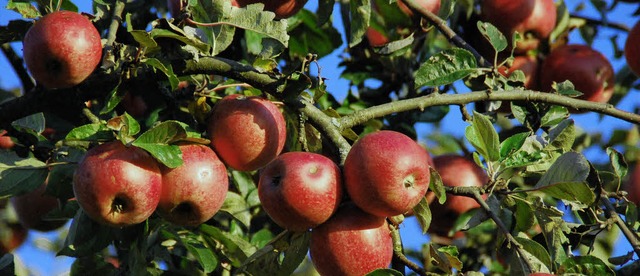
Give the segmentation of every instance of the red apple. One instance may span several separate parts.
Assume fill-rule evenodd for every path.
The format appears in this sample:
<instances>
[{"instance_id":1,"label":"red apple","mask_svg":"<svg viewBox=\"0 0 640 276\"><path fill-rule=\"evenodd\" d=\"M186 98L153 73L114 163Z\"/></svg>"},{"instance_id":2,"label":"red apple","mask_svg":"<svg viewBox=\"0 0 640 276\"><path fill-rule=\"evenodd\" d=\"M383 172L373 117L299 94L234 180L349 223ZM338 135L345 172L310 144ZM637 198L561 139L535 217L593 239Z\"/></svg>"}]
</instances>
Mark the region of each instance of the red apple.
<instances>
[{"instance_id":1,"label":"red apple","mask_svg":"<svg viewBox=\"0 0 640 276\"><path fill-rule=\"evenodd\" d=\"M23 42L24 59L27 67L35 79L45 87L51 89L72 87L82 82L92 73L100 61L102 53L102 48L100 35L89 19L78 13L67 11L57 11L46 15L34 23L25 35Z\"/></svg>"},{"instance_id":2,"label":"red apple","mask_svg":"<svg viewBox=\"0 0 640 276\"><path fill-rule=\"evenodd\" d=\"M625 58L628 66L636 75L640 76L640 20L633 27L628 34L627 38L625 42L624 51Z\"/></svg>"},{"instance_id":3,"label":"red apple","mask_svg":"<svg viewBox=\"0 0 640 276\"><path fill-rule=\"evenodd\" d=\"M179 146L183 155L183 165L173 169L165 167L161 168L162 174L162 190L159 203L157 208L158 214L173 224L188 226L196 226L212 218L221 207L225 199L228 189L228 178L225 166L218 158L212 149L207 146L199 144L185 144Z\"/></svg>"},{"instance_id":4,"label":"red apple","mask_svg":"<svg viewBox=\"0 0 640 276\"><path fill-rule=\"evenodd\" d=\"M211 141L211 145L223 162L234 169L242 171L252 171L263 167L278 156L284 147L286 139L286 124L283 116L275 104L266 99L259 97L248 97L238 94L223 97L215 106L209 119L208 130Z\"/></svg>"},{"instance_id":5,"label":"red apple","mask_svg":"<svg viewBox=\"0 0 640 276\"><path fill-rule=\"evenodd\" d=\"M452 187L465 186L483 186L488 182L488 178L485 172L471 160L465 157L457 155L442 155L434 158L434 167L442 179L443 185ZM447 195L447 201L442 205L435 201L430 204L432 215L432 223L429 231L443 236L446 236L456 219L462 214L472 209L481 207L473 198L463 196ZM429 193L428 197L434 198L433 193Z\"/></svg>"},{"instance_id":6,"label":"red apple","mask_svg":"<svg viewBox=\"0 0 640 276\"><path fill-rule=\"evenodd\" d=\"M142 96L138 95L134 95L130 92L127 92L122 99L120 103L125 111L132 116L137 118L145 115L148 109L148 107L145 101Z\"/></svg>"},{"instance_id":7,"label":"red apple","mask_svg":"<svg viewBox=\"0 0 640 276\"><path fill-rule=\"evenodd\" d=\"M337 210L343 195L340 169L332 160L320 154L305 152L289 152L281 155L261 170L258 188L259 198L266 213L281 227L294 231L306 231L319 225L327 220Z\"/></svg>"},{"instance_id":8,"label":"red apple","mask_svg":"<svg viewBox=\"0 0 640 276\"><path fill-rule=\"evenodd\" d=\"M368 134L356 141L347 156L344 165L344 181L347 193L356 205L366 212L383 217L404 214L418 204L427 191L430 179L429 162L429 153L415 141L403 134L393 131L379 131Z\"/></svg>"},{"instance_id":9,"label":"red apple","mask_svg":"<svg viewBox=\"0 0 640 276\"><path fill-rule=\"evenodd\" d=\"M248 5L258 3L262 3L265 5L264 10L274 12L276 15L276 19L281 19L290 17L294 15L303 8L307 1L308 0L235 0L235 1L239 7L244 7Z\"/></svg>"},{"instance_id":10,"label":"red apple","mask_svg":"<svg viewBox=\"0 0 640 276\"><path fill-rule=\"evenodd\" d=\"M524 41L519 41L515 51L520 53L537 48L541 40L547 39L555 27L556 21L556 7L553 0L485 0L481 2L481 13L482 19L491 23L507 36L508 41L511 41L511 37L516 31L524 36Z\"/></svg>"},{"instance_id":11,"label":"red apple","mask_svg":"<svg viewBox=\"0 0 640 276\"><path fill-rule=\"evenodd\" d=\"M538 88L538 64L537 60L534 56L526 55L521 56L515 56L512 65L508 68L503 66L498 69L501 74L508 77L516 70L520 70L524 73L525 77L524 87L528 89L532 89L534 90Z\"/></svg>"},{"instance_id":12,"label":"red apple","mask_svg":"<svg viewBox=\"0 0 640 276\"><path fill-rule=\"evenodd\" d=\"M391 262L393 254L393 245L388 226L385 218L375 216L362 211L352 204L347 204L340 207L336 213L326 222L312 230L310 241L310 253L311 259L317 271L322 275L364 275L376 269L387 268Z\"/></svg>"},{"instance_id":13,"label":"red apple","mask_svg":"<svg viewBox=\"0 0 640 276\"><path fill-rule=\"evenodd\" d=\"M20 246L25 242L28 235L28 230L20 224L16 223L8 223L0 226L0 257L7 253L11 252Z\"/></svg>"},{"instance_id":14,"label":"red apple","mask_svg":"<svg viewBox=\"0 0 640 276\"><path fill-rule=\"evenodd\" d=\"M559 83L569 79L574 85L576 89L584 94L578 98L585 100L604 103L608 101L613 94L615 83L615 76L613 68L609 61L599 52L586 45L563 45L553 50L545 59L541 66L540 76L541 88L542 91L550 91L554 81Z\"/></svg>"},{"instance_id":15,"label":"red apple","mask_svg":"<svg viewBox=\"0 0 640 276\"><path fill-rule=\"evenodd\" d=\"M162 180L162 176L156 160L143 150L132 146L127 147L119 141L113 141L95 147L89 150L79 164L75 172L73 180L73 190L78 203L89 217L102 224L114 227L123 227L143 222L153 213L157 206L160 198Z\"/></svg>"},{"instance_id":16,"label":"red apple","mask_svg":"<svg viewBox=\"0 0 640 276\"><path fill-rule=\"evenodd\" d=\"M44 232L51 231L59 228L66 224L66 220L44 220L43 217L55 209L60 208L59 200L53 196L45 193L48 180L45 180L45 183L31 192L11 198L11 202L14 208L20 222L26 228Z\"/></svg>"},{"instance_id":17,"label":"red apple","mask_svg":"<svg viewBox=\"0 0 640 276\"><path fill-rule=\"evenodd\" d=\"M417 2L420 6L429 11L437 15L439 11L441 5L441 1L439 0L417 0ZM403 0L399 0L395 3L397 3L399 8L406 14L410 17L414 17L414 14L412 10L405 4Z\"/></svg>"},{"instance_id":18,"label":"red apple","mask_svg":"<svg viewBox=\"0 0 640 276\"><path fill-rule=\"evenodd\" d=\"M629 172L628 177L623 187L624 190L628 193L627 198L637 206L640 206L640 162L637 162L633 167L629 165Z\"/></svg>"},{"instance_id":19,"label":"red apple","mask_svg":"<svg viewBox=\"0 0 640 276\"><path fill-rule=\"evenodd\" d=\"M182 9L187 5L188 1L189 0L167 0L167 6L169 11L173 17L178 17L176 16L180 15Z\"/></svg>"},{"instance_id":20,"label":"red apple","mask_svg":"<svg viewBox=\"0 0 640 276\"><path fill-rule=\"evenodd\" d=\"M375 29L371 27L369 27L366 33L366 37L370 45L374 47L379 47L383 46L388 43L389 43L389 39L386 35Z\"/></svg>"},{"instance_id":21,"label":"red apple","mask_svg":"<svg viewBox=\"0 0 640 276\"><path fill-rule=\"evenodd\" d=\"M7 131L5 130L0 130L0 149L10 149L14 147L15 145L15 143L10 136L7 136Z\"/></svg>"}]
</instances>

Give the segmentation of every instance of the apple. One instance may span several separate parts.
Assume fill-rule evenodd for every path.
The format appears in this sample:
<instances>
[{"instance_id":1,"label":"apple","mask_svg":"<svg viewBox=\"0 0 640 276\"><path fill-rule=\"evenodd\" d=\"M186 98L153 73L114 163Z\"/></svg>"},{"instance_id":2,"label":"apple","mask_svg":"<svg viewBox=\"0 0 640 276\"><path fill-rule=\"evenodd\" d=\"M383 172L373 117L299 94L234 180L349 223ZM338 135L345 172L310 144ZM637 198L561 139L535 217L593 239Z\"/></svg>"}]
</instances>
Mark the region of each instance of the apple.
<instances>
[{"instance_id":1,"label":"apple","mask_svg":"<svg viewBox=\"0 0 640 276\"><path fill-rule=\"evenodd\" d=\"M540 82L542 91L550 91L554 81L559 83L569 79L576 89L584 94L577 98L585 100L603 103L607 102L613 94L615 83L615 76L613 68L609 61L599 52L586 45L563 45L553 50L544 60L541 66L540 73Z\"/></svg>"},{"instance_id":2,"label":"apple","mask_svg":"<svg viewBox=\"0 0 640 276\"><path fill-rule=\"evenodd\" d=\"M624 51L624 55L628 66L636 75L640 76L640 45L639 47L640 41L640 21L638 21L629 32L627 38L625 42Z\"/></svg>"},{"instance_id":3,"label":"apple","mask_svg":"<svg viewBox=\"0 0 640 276\"><path fill-rule=\"evenodd\" d=\"M28 193L11 198L11 202L14 209L21 224L26 228L44 232L55 230L65 225L67 221L65 220L43 220L44 216L56 209L60 208L59 200L55 197L46 193L46 189L48 182L48 178L43 185Z\"/></svg>"},{"instance_id":4,"label":"apple","mask_svg":"<svg viewBox=\"0 0 640 276\"><path fill-rule=\"evenodd\" d=\"M145 115L148 109L148 107L145 101L141 95L134 95L130 92L127 92L122 99L120 103L125 111L132 116L137 118Z\"/></svg>"},{"instance_id":5,"label":"apple","mask_svg":"<svg viewBox=\"0 0 640 276\"><path fill-rule=\"evenodd\" d=\"M102 224L114 227L123 227L143 222L153 213L159 202L162 185L162 176L156 160L142 149L132 146L125 146L119 141L111 141L89 149L78 165L73 177L73 191L80 206L90 218Z\"/></svg>"},{"instance_id":6,"label":"apple","mask_svg":"<svg viewBox=\"0 0 640 276\"><path fill-rule=\"evenodd\" d=\"M366 212L383 217L404 214L418 204L427 191L430 179L429 160L429 155L426 149L419 145L416 141L401 133L393 131L384 130L365 135L355 142L348 154L344 163L344 182L347 193L356 205Z\"/></svg>"},{"instance_id":7,"label":"apple","mask_svg":"<svg viewBox=\"0 0 640 276\"><path fill-rule=\"evenodd\" d=\"M507 67L503 66L498 69L499 72L506 77L509 77L515 70L520 70L524 73L525 77L524 88L536 90L538 87L538 61L534 56L526 55L521 56L515 56L511 67Z\"/></svg>"},{"instance_id":8,"label":"apple","mask_svg":"<svg viewBox=\"0 0 640 276\"><path fill-rule=\"evenodd\" d=\"M249 97L238 94L223 97L214 107L208 123L208 131L211 141L211 145L223 162L233 169L241 171L252 171L263 167L278 156L284 147L286 139L286 123L277 106L268 100L260 97Z\"/></svg>"},{"instance_id":9,"label":"apple","mask_svg":"<svg viewBox=\"0 0 640 276\"><path fill-rule=\"evenodd\" d=\"M420 6L429 11L437 15L439 11L441 5L441 1L439 0L417 0L417 2ZM413 18L415 16L413 11L405 4L403 0L398 0L397 3L399 8L408 16Z\"/></svg>"},{"instance_id":10,"label":"apple","mask_svg":"<svg viewBox=\"0 0 640 276\"><path fill-rule=\"evenodd\" d=\"M84 16L75 12L65 11L57 11L46 15L34 23L25 35L23 42L24 60L34 79L48 89L67 88L74 86L82 82L94 71L101 59L102 51L101 38L99 33L90 20Z\"/></svg>"},{"instance_id":11,"label":"apple","mask_svg":"<svg viewBox=\"0 0 640 276\"><path fill-rule=\"evenodd\" d=\"M262 3L265 5L264 10L274 12L276 15L276 19L282 19L290 17L294 15L303 8L307 1L308 0L235 0L235 1L239 7L244 7L248 5L258 3Z\"/></svg>"},{"instance_id":12,"label":"apple","mask_svg":"<svg viewBox=\"0 0 640 276\"><path fill-rule=\"evenodd\" d=\"M326 222L315 228L311 231L310 244L310 256L313 264L320 275L364 275L376 269L387 268L391 262L393 254L393 245L392 240L386 219L364 212L352 204L345 204Z\"/></svg>"},{"instance_id":13,"label":"apple","mask_svg":"<svg viewBox=\"0 0 640 276\"><path fill-rule=\"evenodd\" d=\"M628 193L627 198L637 206L640 206L640 162L638 162L634 165L629 167L629 172L628 177L624 184L623 189Z\"/></svg>"},{"instance_id":14,"label":"apple","mask_svg":"<svg viewBox=\"0 0 640 276\"><path fill-rule=\"evenodd\" d=\"M7 131L5 130L0 130L0 149L10 149L14 147L15 145L15 143L10 136L7 136Z\"/></svg>"},{"instance_id":15,"label":"apple","mask_svg":"<svg viewBox=\"0 0 640 276\"><path fill-rule=\"evenodd\" d=\"M366 37L370 45L374 47L381 47L388 43L389 43L389 38L384 34L378 30L373 28L374 27L368 27L367 31L366 32Z\"/></svg>"},{"instance_id":16,"label":"apple","mask_svg":"<svg viewBox=\"0 0 640 276\"><path fill-rule=\"evenodd\" d=\"M434 157L434 168L438 173L442 179L443 185L451 187L468 186L476 186L480 187L484 185L488 182L488 177L484 171L470 159L459 155L449 154ZM446 236L457 218L462 214L480 206L475 199L463 196L447 195L446 202L442 205L435 201L430 204L432 215L432 221L437 222L432 224L428 231L442 236ZM431 198L436 197L432 192L426 198Z\"/></svg>"},{"instance_id":17,"label":"apple","mask_svg":"<svg viewBox=\"0 0 640 276\"><path fill-rule=\"evenodd\" d=\"M16 223L8 223L0 226L0 257L7 253L11 252L20 246L25 242L28 235L28 230L20 224Z\"/></svg>"},{"instance_id":18,"label":"apple","mask_svg":"<svg viewBox=\"0 0 640 276\"><path fill-rule=\"evenodd\" d=\"M218 158L214 151L209 146L198 144L183 144L178 146L182 150L183 164L176 168L162 167L162 190L157 210L159 215L173 224L187 226L196 226L212 218L221 207L225 199L228 189L228 178L225 166Z\"/></svg>"},{"instance_id":19,"label":"apple","mask_svg":"<svg viewBox=\"0 0 640 276\"><path fill-rule=\"evenodd\" d=\"M555 27L556 21L556 7L553 0L483 0L481 3L481 18L496 26L507 38L510 43L511 37L517 30L525 39L516 45L516 52L520 53L535 49L539 46L540 41L548 38Z\"/></svg>"},{"instance_id":20,"label":"apple","mask_svg":"<svg viewBox=\"0 0 640 276\"><path fill-rule=\"evenodd\" d=\"M288 152L279 156L261 170L258 188L258 194L264 210L278 225L292 231L306 231L323 223L336 211L342 199L343 191L340 169L333 161L323 155L307 152Z\"/></svg>"}]
</instances>

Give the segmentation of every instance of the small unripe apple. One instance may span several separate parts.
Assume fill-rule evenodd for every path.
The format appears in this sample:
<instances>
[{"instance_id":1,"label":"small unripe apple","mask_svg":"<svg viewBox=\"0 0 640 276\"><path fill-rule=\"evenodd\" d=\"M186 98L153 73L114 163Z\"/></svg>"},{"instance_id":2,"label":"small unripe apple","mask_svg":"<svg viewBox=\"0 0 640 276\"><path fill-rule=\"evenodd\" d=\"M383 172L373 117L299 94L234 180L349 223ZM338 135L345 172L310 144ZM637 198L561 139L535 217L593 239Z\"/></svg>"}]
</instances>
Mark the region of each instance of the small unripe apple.
<instances>
[{"instance_id":1,"label":"small unripe apple","mask_svg":"<svg viewBox=\"0 0 640 276\"><path fill-rule=\"evenodd\" d=\"M46 15L34 23L25 35L23 42L24 59L27 67L34 78L45 87L51 89L72 87L84 81L94 70L100 61L102 54L102 48L100 35L90 20L84 16L75 12L65 11L57 11Z\"/></svg>"},{"instance_id":2,"label":"small unripe apple","mask_svg":"<svg viewBox=\"0 0 640 276\"><path fill-rule=\"evenodd\" d=\"M45 180L45 183L34 190L28 193L18 196L12 197L11 202L14 208L20 222L26 228L44 232L51 231L61 227L66 224L66 220L43 220L44 216L56 209L61 207L58 199L51 195L45 193L48 180Z\"/></svg>"},{"instance_id":3,"label":"small unripe apple","mask_svg":"<svg viewBox=\"0 0 640 276\"><path fill-rule=\"evenodd\" d=\"M235 0L235 1L239 7L244 7L248 5L258 3L262 3L265 5L264 10L274 12L276 15L276 19L281 19L290 17L294 15L303 8L307 1L308 0Z\"/></svg>"},{"instance_id":4,"label":"small unripe apple","mask_svg":"<svg viewBox=\"0 0 640 276\"><path fill-rule=\"evenodd\" d=\"M158 214L168 221L177 225L190 226L196 226L212 218L221 207L225 199L228 189L228 176L224 165L210 147L198 144L185 144L179 146L183 155L183 164L176 168L162 167L162 190L159 203L157 208Z\"/></svg>"},{"instance_id":5,"label":"small unripe apple","mask_svg":"<svg viewBox=\"0 0 640 276\"><path fill-rule=\"evenodd\" d=\"M162 180L162 176L156 160L142 149L132 146L127 147L119 141L114 141L99 145L88 150L76 169L73 179L73 191L80 206L90 218L102 224L114 227L122 227L140 223L144 221L151 216L157 207L160 197Z\"/></svg>"},{"instance_id":6,"label":"small unripe apple","mask_svg":"<svg viewBox=\"0 0 640 276\"><path fill-rule=\"evenodd\" d=\"M347 193L356 205L366 212L383 217L404 214L418 204L425 195L430 182L429 156L428 152L414 140L399 132L383 130L365 135L354 143L344 162L344 182Z\"/></svg>"},{"instance_id":7,"label":"small unripe apple","mask_svg":"<svg viewBox=\"0 0 640 276\"><path fill-rule=\"evenodd\" d=\"M442 179L443 185L451 187L460 187L475 186L480 187L484 185L488 182L488 177L484 171L470 159L459 155L448 154L434 157L434 167ZM456 219L462 214L480 206L475 199L464 196L459 196L447 194L447 199L443 205L439 204L437 201L433 201L430 206L434 223L431 224L429 231L443 236L447 234L452 227ZM433 193L429 193L428 197L434 197Z\"/></svg>"},{"instance_id":8,"label":"small unripe apple","mask_svg":"<svg viewBox=\"0 0 640 276\"><path fill-rule=\"evenodd\" d=\"M640 21L638 21L629 32L627 38L625 42L624 51L625 58L628 66L636 75L640 76Z\"/></svg>"},{"instance_id":9,"label":"small unripe apple","mask_svg":"<svg viewBox=\"0 0 640 276\"><path fill-rule=\"evenodd\" d=\"M364 275L376 269L387 268L391 262L393 254L393 244L388 225L385 218L372 215L361 210L352 204L345 204L326 222L315 228L311 231L310 246L310 254L312 262L320 275Z\"/></svg>"},{"instance_id":10,"label":"small unripe apple","mask_svg":"<svg viewBox=\"0 0 640 276\"><path fill-rule=\"evenodd\" d=\"M283 116L275 104L266 99L259 97L249 97L238 94L234 94L225 97L215 104L208 123L208 132L213 148L226 165L234 169L242 171L252 171L263 167L278 156L284 147L286 139L286 124Z\"/></svg>"},{"instance_id":11,"label":"small unripe apple","mask_svg":"<svg viewBox=\"0 0 640 276\"><path fill-rule=\"evenodd\" d=\"M280 155L261 170L258 190L261 203L265 211L279 226L292 231L306 231L323 223L336 211L342 199L343 192L340 169L332 160L319 154L307 152L289 152Z\"/></svg>"},{"instance_id":12,"label":"small unripe apple","mask_svg":"<svg viewBox=\"0 0 640 276\"><path fill-rule=\"evenodd\" d=\"M599 52L586 45L563 45L553 50L545 59L541 66L540 73L541 91L550 91L554 81L560 83L566 80L570 80L576 89L584 94L577 98L585 100L603 103L608 102L613 94L615 83L615 76L613 68L609 61Z\"/></svg>"}]
</instances>

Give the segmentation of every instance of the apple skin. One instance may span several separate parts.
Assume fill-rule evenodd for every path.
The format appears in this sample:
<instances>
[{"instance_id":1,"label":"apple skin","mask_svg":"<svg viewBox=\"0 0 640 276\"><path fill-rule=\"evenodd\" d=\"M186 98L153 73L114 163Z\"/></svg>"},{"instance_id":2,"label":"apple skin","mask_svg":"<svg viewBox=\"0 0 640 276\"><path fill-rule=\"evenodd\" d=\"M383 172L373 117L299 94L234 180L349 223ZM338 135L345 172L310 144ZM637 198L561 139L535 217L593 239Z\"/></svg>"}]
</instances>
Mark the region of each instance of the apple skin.
<instances>
[{"instance_id":1,"label":"apple skin","mask_svg":"<svg viewBox=\"0 0 640 276\"><path fill-rule=\"evenodd\" d=\"M280 155L261 170L258 188L258 194L264 210L279 226L292 231L302 232L315 227L325 222L337 210L343 195L342 177L339 167L331 160L323 155L307 152L289 152Z\"/></svg>"},{"instance_id":2,"label":"apple skin","mask_svg":"<svg viewBox=\"0 0 640 276\"><path fill-rule=\"evenodd\" d=\"M266 99L259 97L248 97L238 94L223 97L214 107L208 123L208 131L211 141L211 145L223 162L232 168L241 171L252 171L263 167L278 156L284 147L286 139L286 124L283 116L275 104Z\"/></svg>"},{"instance_id":3,"label":"apple skin","mask_svg":"<svg viewBox=\"0 0 640 276\"><path fill-rule=\"evenodd\" d=\"M44 220L43 217L52 211L60 207L59 200L53 196L45 193L48 180L45 180L45 183L34 190L28 193L18 196L12 197L11 202L19 220L22 225L27 228L43 232L51 231L59 228L65 225L67 221L65 220Z\"/></svg>"},{"instance_id":4,"label":"apple skin","mask_svg":"<svg viewBox=\"0 0 640 276\"><path fill-rule=\"evenodd\" d=\"M441 1L439 0L417 0L418 4L422 7L431 12L437 15L439 11L441 5ZM413 11L401 0L399 0L395 3L397 3L399 8L408 16L413 18L415 15Z\"/></svg>"},{"instance_id":5,"label":"apple skin","mask_svg":"<svg viewBox=\"0 0 640 276\"><path fill-rule=\"evenodd\" d=\"M207 146L199 144L184 144L179 146L183 155L183 164L176 168L162 167L162 190L159 203L157 208L158 214L171 223L184 226L196 226L207 221L215 215L221 207L225 199L228 189L228 177L225 166L218 158L214 151Z\"/></svg>"},{"instance_id":6,"label":"apple skin","mask_svg":"<svg viewBox=\"0 0 640 276\"><path fill-rule=\"evenodd\" d=\"M126 147L119 141L113 141L91 148L80 162L74 174L73 181L73 190L78 203L89 217L99 223L114 227L122 227L141 223L153 214L159 202L162 185L162 176L156 160L143 150L134 146Z\"/></svg>"},{"instance_id":7,"label":"apple skin","mask_svg":"<svg viewBox=\"0 0 640 276\"><path fill-rule=\"evenodd\" d=\"M430 179L429 160L429 153L415 141L400 132L384 130L365 135L354 143L346 158L343 171L344 177L344 182L347 193L356 205L366 212L382 217L404 214L418 204L427 191Z\"/></svg>"},{"instance_id":8,"label":"apple skin","mask_svg":"<svg viewBox=\"0 0 640 276\"><path fill-rule=\"evenodd\" d=\"M393 245L392 240L386 219L372 215L361 210L352 204L345 204L326 222L315 228L311 231L310 246L310 254L312 262L320 275L364 275L376 269L387 268L391 262L393 254Z\"/></svg>"},{"instance_id":9,"label":"apple skin","mask_svg":"<svg viewBox=\"0 0 640 276\"><path fill-rule=\"evenodd\" d=\"M524 40L519 42L516 46L516 52L521 53L538 48L540 41L548 38L556 24L556 7L553 0L483 0L481 3L481 14L482 20L490 22L494 25L506 36L508 41L511 42L511 36L517 31L523 36ZM531 38L526 35L531 33Z\"/></svg>"},{"instance_id":10,"label":"apple skin","mask_svg":"<svg viewBox=\"0 0 640 276\"><path fill-rule=\"evenodd\" d=\"M370 45L374 47L381 47L388 43L389 43L389 39L386 35L375 29L369 26L366 32L366 37Z\"/></svg>"},{"instance_id":11,"label":"apple skin","mask_svg":"<svg viewBox=\"0 0 640 276\"><path fill-rule=\"evenodd\" d=\"M24 59L27 67L35 79L46 88L51 89L72 87L82 82L94 71L101 59L102 53L101 36L88 18L78 13L67 11L57 11L46 15L34 23L25 35L23 42Z\"/></svg>"},{"instance_id":12,"label":"apple skin","mask_svg":"<svg viewBox=\"0 0 640 276\"><path fill-rule=\"evenodd\" d=\"M448 154L434 157L434 168L438 173L442 179L443 185L452 187L465 186L484 186L488 181L488 177L484 171L470 159L459 155ZM472 209L481 207L473 198L462 196L449 195L448 193L446 202L442 205L434 200L430 205L432 216L432 221L436 222L432 224L428 231L442 236L446 236L456 219L462 214ZM428 193L427 199L436 197L433 193Z\"/></svg>"},{"instance_id":13,"label":"apple skin","mask_svg":"<svg viewBox=\"0 0 640 276\"><path fill-rule=\"evenodd\" d=\"M0 130L0 149L10 149L14 147L15 145L15 143L10 136L7 136L7 131L5 130Z\"/></svg>"},{"instance_id":14,"label":"apple skin","mask_svg":"<svg viewBox=\"0 0 640 276\"><path fill-rule=\"evenodd\" d=\"M235 0L235 1L239 7L244 7L248 5L258 3L262 3L265 5L264 10L274 12L276 15L276 19L282 19L290 17L294 15L298 12L303 8L307 1L308 0Z\"/></svg>"},{"instance_id":15,"label":"apple skin","mask_svg":"<svg viewBox=\"0 0 640 276\"><path fill-rule=\"evenodd\" d=\"M21 224L17 223L6 223L1 229L9 231L4 231L0 232L0 257L15 250L17 248L21 246L26 241L28 234L28 229L24 228Z\"/></svg>"},{"instance_id":16,"label":"apple skin","mask_svg":"<svg viewBox=\"0 0 640 276\"><path fill-rule=\"evenodd\" d=\"M576 89L584 94L577 98L585 100L603 103L608 102L613 94L615 83L615 76L613 68L609 61L599 52L586 45L563 45L553 50L545 59L541 66L540 73L540 82L542 91L551 91L552 84L554 81L559 83L569 79L574 85ZM576 113L579 111L571 111Z\"/></svg>"},{"instance_id":17,"label":"apple skin","mask_svg":"<svg viewBox=\"0 0 640 276\"><path fill-rule=\"evenodd\" d=\"M134 95L130 92L127 92L122 99L120 103L122 107L127 113L135 118L141 117L145 115L148 109L148 107L144 99L141 95Z\"/></svg>"},{"instance_id":18,"label":"apple skin","mask_svg":"<svg viewBox=\"0 0 640 276\"><path fill-rule=\"evenodd\" d=\"M638 21L632 28L629 32L627 38L625 42L624 50L624 54L627 64L632 71L638 76L640 76L640 21Z\"/></svg>"},{"instance_id":19,"label":"apple skin","mask_svg":"<svg viewBox=\"0 0 640 276\"><path fill-rule=\"evenodd\" d=\"M640 206L640 162L636 162L636 164L632 167L630 166L628 177L623 187L626 192L628 193L627 198L637 206Z\"/></svg>"},{"instance_id":20,"label":"apple skin","mask_svg":"<svg viewBox=\"0 0 640 276\"><path fill-rule=\"evenodd\" d=\"M515 56L511 67L508 68L504 66L498 69L499 72L506 77L509 77L515 70L520 70L524 73L525 77L524 88L535 90L539 87L538 82L538 68L539 68L537 59L534 56L524 55L522 56Z\"/></svg>"}]
</instances>

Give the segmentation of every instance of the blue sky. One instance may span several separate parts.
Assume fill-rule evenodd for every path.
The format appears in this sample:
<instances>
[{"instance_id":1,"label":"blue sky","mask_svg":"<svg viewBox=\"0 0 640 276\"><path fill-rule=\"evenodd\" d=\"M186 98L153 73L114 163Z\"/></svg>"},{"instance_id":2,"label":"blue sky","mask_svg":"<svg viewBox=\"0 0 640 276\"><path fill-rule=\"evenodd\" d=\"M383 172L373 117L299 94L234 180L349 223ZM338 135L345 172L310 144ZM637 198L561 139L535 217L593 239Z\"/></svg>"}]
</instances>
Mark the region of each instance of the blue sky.
<instances>
[{"instance_id":1,"label":"blue sky","mask_svg":"<svg viewBox=\"0 0 640 276\"><path fill-rule=\"evenodd\" d=\"M69 269L72 258L56 257L50 252L39 249L36 245L47 245L46 240L55 239L60 233L41 234L32 232L25 246L20 247L14 254L36 275L56 275L64 273ZM333 92L338 99L343 99L349 88L348 82L339 78L341 69L336 66L340 60L339 56L345 48L341 48L335 52L319 61L323 75L327 79L328 91ZM601 132L606 140L609 136L613 129L629 129L632 124L613 118L605 117L601 120L597 114L573 115L578 126L591 133L596 132ZM611 59L612 49L608 40L610 35L621 34L617 39L619 45L623 45L626 35L606 28L601 30L601 34L593 47L609 57L616 71L624 67L624 59ZM401 230L406 246L416 249L424 243L428 241L428 237L422 235L415 220L409 219L403 225ZM610 15L610 20L631 26L639 19L630 17L637 8L637 4L627 4L621 3ZM0 72L0 87L7 89L19 87L20 83L4 56L0 54ZM443 126L451 126L443 131L459 137L463 136L465 126L467 125L460 120L461 116L456 108L451 108L452 112L443 119ZM578 5L584 4L585 10L578 13L595 18L599 17L588 1L567 1L570 11L574 11ZM0 4L0 25L6 25L9 20L19 18L18 14L4 9L8 1L2 0ZM638 105L638 91L631 91L631 95L627 96L618 107L631 112L633 107ZM606 156L602 151L590 148L586 153L588 158L593 161L606 161ZM430 124L418 124L418 133L422 139L434 129ZM624 239L615 246L617 254L624 254L630 249ZM80 5L81 11L90 12L90 1L73 1ZM570 38L571 43L583 43L576 31ZM335 24L339 29L342 24L339 16L334 16ZM305 8L315 10L315 1L310 1ZM13 43L14 47L18 53L22 52L20 43ZM469 91L461 88L462 92Z\"/></svg>"}]
</instances>

